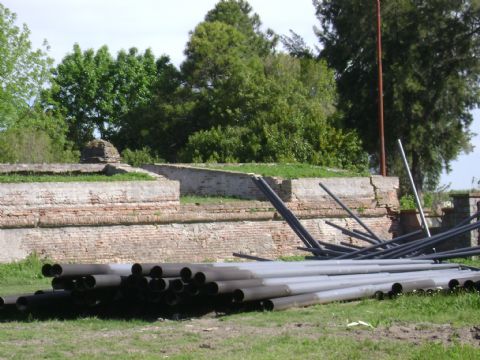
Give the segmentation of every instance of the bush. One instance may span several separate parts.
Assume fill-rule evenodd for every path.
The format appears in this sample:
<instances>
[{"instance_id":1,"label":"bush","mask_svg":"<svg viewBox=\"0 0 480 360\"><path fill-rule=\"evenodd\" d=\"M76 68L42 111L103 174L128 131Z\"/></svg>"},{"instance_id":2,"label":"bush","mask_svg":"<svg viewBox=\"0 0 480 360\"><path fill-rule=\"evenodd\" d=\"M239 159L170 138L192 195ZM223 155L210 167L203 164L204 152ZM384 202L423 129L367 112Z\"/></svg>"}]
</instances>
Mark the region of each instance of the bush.
<instances>
[{"instance_id":1,"label":"bush","mask_svg":"<svg viewBox=\"0 0 480 360\"><path fill-rule=\"evenodd\" d=\"M152 154L152 151L147 147L143 147L142 149L132 150L128 149L128 148L124 150L121 154L123 162L135 167L138 167L144 164L150 164L157 163L165 161L156 155Z\"/></svg>"},{"instance_id":2,"label":"bush","mask_svg":"<svg viewBox=\"0 0 480 360\"><path fill-rule=\"evenodd\" d=\"M5 163L76 163L79 159L79 153L69 148L64 148L63 144L51 138L47 132L43 130L31 128L20 129L16 128L11 128L0 133L0 162Z\"/></svg>"}]
</instances>

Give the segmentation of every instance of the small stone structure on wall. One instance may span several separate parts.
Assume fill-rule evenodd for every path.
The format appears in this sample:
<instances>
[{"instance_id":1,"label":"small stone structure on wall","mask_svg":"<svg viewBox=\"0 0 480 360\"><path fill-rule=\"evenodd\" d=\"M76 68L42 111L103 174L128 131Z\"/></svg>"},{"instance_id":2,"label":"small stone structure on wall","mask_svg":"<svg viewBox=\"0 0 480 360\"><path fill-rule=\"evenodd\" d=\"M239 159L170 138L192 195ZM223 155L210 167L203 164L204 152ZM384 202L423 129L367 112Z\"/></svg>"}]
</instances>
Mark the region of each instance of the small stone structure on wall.
<instances>
[{"instance_id":1,"label":"small stone structure on wall","mask_svg":"<svg viewBox=\"0 0 480 360\"><path fill-rule=\"evenodd\" d=\"M0 185L0 263L23 258L33 252L56 261L95 262L109 263L116 262L195 261L232 259L232 252L241 252L273 259L282 256L305 254L295 248L303 244L268 202L264 201L248 175L219 172L216 176L211 175L209 187L200 175L197 180L204 190L217 188L224 189L223 195L249 194L249 199L260 199L206 205L190 204L181 205L179 199L183 183L157 174L157 181L90 183L40 183ZM374 176L361 178L320 179L366 222L380 237L389 238L399 232L397 212L398 208L398 179ZM318 185L319 179L291 179L269 178L269 182L275 185L291 209L315 238L338 244L343 241L357 243L324 223L326 219L350 229L358 228L354 222ZM99 171L110 172L133 171L130 167L122 165L86 165L70 165L79 171L84 167L97 166ZM188 171L185 177L194 184L196 174ZM55 166L43 171L57 171ZM235 193L227 192L227 188L235 189Z\"/></svg>"},{"instance_id":2,"label":"small stone structure on wall","mask_svg":"<svg viewBox=\"0 0 480 360\"><path fill-rule=\"evenodd\" d=\"M460 193L452 195L453 203L453 209L447 212L444 217L444 221L445 227L452 227L458 224L463 220L480 210L480 191L472 191L470 192ZM455 238L454 248L461 248L469 246L476 246L480 245L480 233L478 229ZM480 220L480 218L476 219Z\"/></svg>"}]
</instances>

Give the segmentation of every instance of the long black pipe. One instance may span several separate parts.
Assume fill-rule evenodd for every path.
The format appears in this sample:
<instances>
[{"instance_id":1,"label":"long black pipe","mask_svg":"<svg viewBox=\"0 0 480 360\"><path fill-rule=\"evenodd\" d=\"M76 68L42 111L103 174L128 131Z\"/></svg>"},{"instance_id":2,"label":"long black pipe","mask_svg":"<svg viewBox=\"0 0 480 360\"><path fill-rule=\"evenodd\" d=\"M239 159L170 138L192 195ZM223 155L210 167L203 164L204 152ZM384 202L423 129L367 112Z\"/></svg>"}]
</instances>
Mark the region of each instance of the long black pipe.
<instances>
[{"instance_id":1,"label":"long black pipe","mask_svg":"<svg viewBox=\"0 0 480 360\"><path fill-rule=\"evenodd\" d=\"M362 226L376 241L377 242L382 242L382 240L354 213L334 194L321 182L319 184L321 188L345 210L350 216L356 220L358 224Z\"/></svg>"},{"instance_id":2,"label":"long black pipe","mask_svg":"<svg viewBox=\"0 0 480 360\"><path fill-rule=\"evenodd\" d=\"M455 228L449 231L429 237L407 244L395 248L393 252L389 252L380 256L379 258L390 257L398 257L407 255L415 251L420 251L426 248L434 245L444 241L454 236L460 235L460 234L474 230L480 227L480 221L475 223L474 223Z\"/></svg>"},{"instance_id":3,"label":"long black pipe","mask_svg":"<svg viewBox=\"0 0 480 360\"><path fill-rule=\"evenodd\" d=\"M339 230L344 234L358 239L362 240L371 244L378 244L378 241L374 240L369 237L356 233L350 230L340 226L332 222L327 220L325 223Z\"/></svg>"},{"instance_id":4,"label":"long black pipe","mask_svg":"<svg viewBox=\"0 0 480 360\"><path fill-rule=\"evenodd\" d=\"M252 176L252 180L272 204L282 216L288 224L301 240L308 247L318 248L320 247L317 242L303 226L293 213L288 209L284 203L268 184L262 177L256 176Z\"/></svg>"},{"instance_id":5,"label":"long black pipe","mask_svg":"<svg viewBox=\"0 0 480 360\"><path fill-rule=\"evenodd\" d=\"M429 241L434 241L437 239L447 239L457 235L463 232L472 231L470 230L475 229L475 224L471 224L458 227L455 227L439 234L437 234L429 238L424 238L412 241L408 243L400 245L395 248L387 249L378 251L374 253L369 254L358 257L358 259L368 259L374 257L386 255L390 254L390 258L392 254L395 251L419 247ZM373 245L369 247L355 252L352 255L356 254L357 255L364 253L372 249L378 248L378 245ZM390 241L387 241L383 244L388 244ZM391 242L395 241L393 238Z\"/></svg>"},{"instance_id":6,"label":"long black pipe","mask_svg":"<svg viewBox=\"0 0 480 360\"><path fill-rule=\"evenodd\" d=\"M29 311L49 307L56 306L63 303L66 303L71 300L71 293L68 291L55 291L55 292L32 295L19 297L16 302L17 309L20 311Z\"/></svg>"}]
</instances>

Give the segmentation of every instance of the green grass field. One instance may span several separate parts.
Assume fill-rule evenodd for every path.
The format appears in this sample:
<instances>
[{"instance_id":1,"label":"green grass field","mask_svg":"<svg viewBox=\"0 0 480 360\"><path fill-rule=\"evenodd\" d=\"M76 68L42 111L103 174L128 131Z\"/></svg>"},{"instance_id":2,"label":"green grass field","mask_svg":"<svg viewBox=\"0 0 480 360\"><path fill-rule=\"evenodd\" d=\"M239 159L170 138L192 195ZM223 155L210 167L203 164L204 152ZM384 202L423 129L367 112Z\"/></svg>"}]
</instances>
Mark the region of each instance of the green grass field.
<instances>
[{"instance_id":1,"label":"green grass field","mask_svg":"<svg viewBox=\"0 0 480 360\"><path fill-rule=\"evenodd\" d=\"M54 319L41 320L27 316L16 321L3 319L0 311L0 359L244 359L476 359L480 359L480 297L478 293L460 292L425 296L414 295L402 296L392 300L379 301L371 299L359 301L315 306L278 312L252 312L218 316L214 314L180 321L161 319L106 320L93 317L81 317L70 320ZM26 262L0 265L0 293L5 294L45 288L49 283L39 275L42 262L35 257L30 257ZM347 326L352 322L362 321L369 325ZM479 265L478 261L469 265Z\"/></svg>"},{"instance_id":2,"label":"green grass field","mask_svg":"<svg viewBox=\"0 0 480 360\"><path fill-rule=\"evenodd\" d=\"M24 173L18 173L0 174L0 183L20 183L43 182L94 182L105 181L109 182L114 181L129 181L152 180L156 179L144 173L131 173L127 173L117 174L109 176L97 173L89 174L68 173L59 175L50 174L32 173L22 174Z\"/></svg>"},{"instance_id":3,"label":"green grass field","mask_svg":"<svg viewBox=\"0 0 480 360\"><path fill-rule=\"evenodd\" d=\"M253 173L265 176L275 176L288 179L297 178L322 177L344 177L367 176L370 174L362 173L357 173L350 171L334 169L306 164L259 164L261 163L241 164L236 165L234 164L218 164L208 163L203 166L208 168L241 172L246 173Z\"/></svg>"}]
</instances>

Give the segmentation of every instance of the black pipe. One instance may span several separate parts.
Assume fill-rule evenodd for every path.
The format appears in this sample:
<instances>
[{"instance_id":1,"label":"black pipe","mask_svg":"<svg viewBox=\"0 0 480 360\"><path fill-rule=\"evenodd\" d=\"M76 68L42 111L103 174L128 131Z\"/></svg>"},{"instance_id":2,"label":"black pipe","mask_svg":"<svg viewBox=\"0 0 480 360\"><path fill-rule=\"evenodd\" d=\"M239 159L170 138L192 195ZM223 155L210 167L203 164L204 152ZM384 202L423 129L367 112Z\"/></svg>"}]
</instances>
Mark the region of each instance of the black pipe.
<instances>
[{"instance_id":1,"label":"black pipe","mask_svg":"<svg viewBox=\"0 0 480 360\"><path fill-rule=\"evenodd\" d=\"M319 246L316 241L304 227L291 211L287 207L284 203L273 190L263 178L254 176L253 175L252 180L282 216L290 227L297 235L304 244L308 247L318 248Z\"/></svg>"},{"instance_id":2,"label":"black pipe","mask_svg":"<svg viewBox=\"0 0 480 360\"><path fill-rule=\"evenodd\" d=\"M412 243L406 244L394 249L396 251L385 253L378 258L383 258L389 256L394 256L398 257L407 255L415 251L420 251L430 246L437 244L446 240L454 236L456 236L466 232L474 230L480 227L480 221L472 224L465 225L457 228L452 229L452 230L416 241Z\"/></svg>"},{"instance_id":3,"label":"black pipe","mask_svg":"<svg viewBox=\"0 0 480 360\"><path fill-rule=\"evenodd\" d=\"M46 277L51 277L54 275L51 273L52 267L52 265L47 263L43 265L41 271L43 276Z\"/></svg>"},{"instance_id":4,"label":"black pipe","mask_svg":"<svg viewBox=\"0 0 480 360\"><path fill-rule=\"evenodd\" d=\"M18 310L23 312L28 311L50 307L58 306L58 305L69 302L71 299L71 293L68 291L54 291L56 292L47 293L36 295L22 296L17 299L16 304Z\"/></svg>"},{"instance_id":5,"label":"black pipe","mask_svg":"<svg viewBox=\"0 0 480 360\"><path fill-rule=\"evenodd\" d=\"M152 278L149 283L150 290L156 292L160 292L168 290L170 288L172 281L177 280L177 278Z\"/></svg>"},{"instance_id":6,"label":"black pipe","mask_svg":"<svg viewBox=\"0 0 480 360\"><path fill-rule=\"evenodd\" d=\"M365 223L355 214L334 194L321 182L319 184L321 188L341 206L350 216L356 220L358 224L362 226L376 241L377 242L382 242L382 241Z\"/></svg>"},{"instance_id":7,"label":"black pipe","mask_svg":"<svg viewBox=\"0 0 480 360\"><path fill-rule=\"evenodd\" d=\"M110 274L114 273L124 275L128 275L131 271L131 265L109 264L54 264L51 268L50 272L53 276L57 277L62 276L85 276L95 274Z\"/></svg>"},{"instance_id":8,"label":"black pipe","mask_svg":"<svg viewBox=\"0 0 480 360\"><path fill-rule=\"evenodd\" d=\"M203 266L196 264L194 265L190 263L165 263L153 266L150 272L150 276L154 278L159 278L163 277L167 278L176 277L180 277L181 270L186 267L191 266L189 267L195 266L199 268Z\"/></svg>"},{"instance_id":9,"label":"black pipe","mask_svg":"<svg viewBox=\"0 0 480 360\"><path fill-rule=\"evenodd\" d=\"M358 239L362 240L371 244L378 244L378 241L374 240L370 238L356 233L348 229L342 227L332 222L327 220L325 223L339 230L344 234Z\"/></svg>"},{"instance_id":10,"label":"black pipe","mask_svg":"<svg viewBox=\"0 0 480 360\"><path fill-rule=\"evenodd\" d=\"M180 279L174 279L176 280L171 280L170 283L169 289L176 293L180 293L184 291L184 282Z\"/></svg>"},{"instance_id":11,"label":"black pipe","mask_svg":"<svg viewBox=\"0 0 480 360\"><path fill-rule=\"evenodd\" d=\"M212 282L205 284L204 288L206 293L210 295L214 295L233 292L235 290L240 288L244 288L257 286L261 286L263 283L263 279L259 278L255 279L240 280L222 281L218 281Z\"/></svg>"},{"instance_id":12,"label":"black pipe","mask_svg":"<svg viewBox=\"0 0 480 360\"><path fill-rule=\"evenodd\" d=\"M431 243L436 241L437 239L446 240L454 236L456 236L464 232L470 231L480 226L480 222L476 223L453 228L439 234L434 235L430 237L420 239L404 244L397 246L396 248L377 251L377 252L365 255L359 257L359 259L367 259L373 257L377 257L381 258L385 255L393 256L393 254L408 249L408 253L419 250L423 245L427 246ZM368 250L379 246L373 245L371 247L365 248L364 253ZM355 252L358 254L362 252L362 250ZM390 243L388 241L383 244ZM398 257L402 255L397 255Z\"/></svg>"},{"instance_id":13,"label":"black pipe","mask_svg":"<svg viewBox=\"0 0 480 360\"><path fill-rule=\"evenodd\" d=\"M254 277L251 271L247 270L239 269L235 269L229 270L225 268L220 268L221 270L218 269L214 270L203 270L195 273L193 280L197 285L203 285L211 282L216 281L237 280L250 279Z\"/></svg>"},{"instance_id":14,"label":"black pipe","mask_svg":"<svg viewBox=\"0 0 480 360\"><path fill-rule=\"evenodd\" d=\"M95 289L113 287L117 287L121 285L123 281L127 278L119 275L87 275L83 280L84 286L88 289Z\"/></svg>"}]
</instances>

